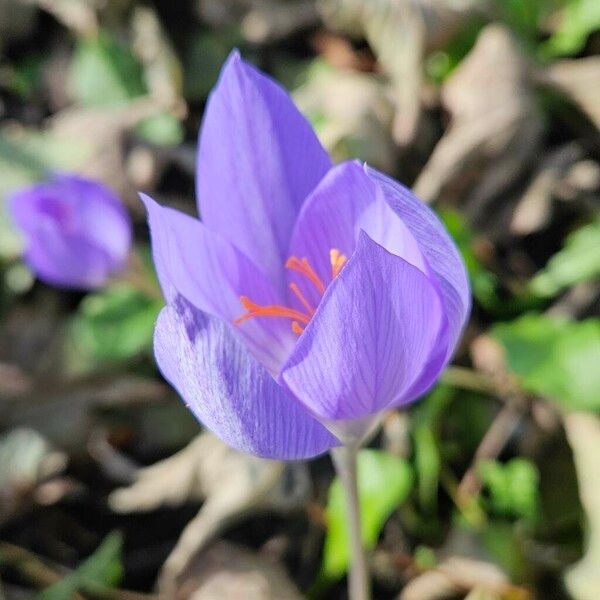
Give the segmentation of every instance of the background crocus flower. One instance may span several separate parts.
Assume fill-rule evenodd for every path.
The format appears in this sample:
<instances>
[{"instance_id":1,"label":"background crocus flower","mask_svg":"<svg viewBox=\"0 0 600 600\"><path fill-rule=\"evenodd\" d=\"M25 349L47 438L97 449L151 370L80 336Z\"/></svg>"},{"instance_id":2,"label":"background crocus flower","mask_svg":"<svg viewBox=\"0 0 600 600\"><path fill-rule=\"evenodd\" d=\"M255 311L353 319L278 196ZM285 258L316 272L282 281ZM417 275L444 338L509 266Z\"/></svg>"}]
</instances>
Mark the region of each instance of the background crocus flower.
<instances>
[{"instance_id":1,"label":"background crocus flower","mask_svg":"<svg viewBox=\"0 0 600 600\"><path fill-rule=\"evenodd\" d=\"M101 286L112 274L125 266L131 243L131 222L126 210L116 195L101 183L73 175L56 175L52 179L18 191L9 200L10 211L16 224L25 237L25 261L40 279L52 285L70 288L91 289Z\"/></svg>"},{"instance_id":2,"label":"background crocus flower","mask_svg":"<svg viewBox=\"0 0 600 600\"><path fill-rule=\"evenodd\" d=\"M234 448L262 456L289 459L312 457L342 443L351 444L362 438L384 410L410 403L430 388L452 355L469 312L470 296L464 266L451 239L433 212L404 187L375 170L352 161L334 167L311 128L279 85L232 53L208 102L201 132L197 168L197 197L201 221L159 205L144 195L152 236L154 260L167 303L156 324L155 353L159 367L201 421Z\"/></svg>"}]
</instances>

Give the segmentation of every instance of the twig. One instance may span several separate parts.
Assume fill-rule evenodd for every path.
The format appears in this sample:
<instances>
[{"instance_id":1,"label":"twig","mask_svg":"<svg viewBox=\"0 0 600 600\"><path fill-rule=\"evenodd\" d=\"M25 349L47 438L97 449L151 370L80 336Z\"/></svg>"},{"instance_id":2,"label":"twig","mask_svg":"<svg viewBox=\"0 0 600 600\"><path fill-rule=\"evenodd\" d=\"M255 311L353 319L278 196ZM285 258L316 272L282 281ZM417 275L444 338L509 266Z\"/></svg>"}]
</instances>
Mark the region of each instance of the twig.
<instances>
[{"instance_id":1,"label":"twig","mask_svg":"<svg viewBox=\"0 0 600 600\"><path fill-rule=\"evenodd\" d=\"M481 483L477 474L477 468L479 461L486 459L492 459L498 456L512 435L524 412L529 405L529 399L516 380L509 373L506 368L503 348L494 339L486 335L482 335L473 341L471 349L474 363L479 370L483 378L488 381L496 396L504 402L504 406L497 415L481 441L476 451L471 465L463 476L457 492L460 498L465 498L478 493L481 487Z\"/></svg>"},{"instance_id":2,"label":"twig","mask_svg":"<svg viewBox=\"0 0 600 600\"><path fill-rule=\"evenodd\" d=\"M72 571L66 571L62 574L48 566L40 557L26 549L6 542L0 542L0 567L11 567L17 571L24 581L38 589L42 589L52 585L69 575ZM157 596L139 593L126 590L106 588L92 582L81 581L80 586L81 590L73 595L73 600L158 600Z\"/></svg>"},{"instance_id":3,"label":"twig","mask_svg":"<svg viewBox=\"0 0 600 600\"><path fill-rule=\"evenodd\" d=\"M491 380L482 374L469 368L456 366L450 366L444 372L442 376L441 381L451 386L483 393L492 394L496 395L498 391Z\"/></svg>"},{"instance_id":4,"label":"twig","mask_svg":"<svg viewBox=\"0 0 600 600\"><path fill-rule=\"evenodd\" d=\"M48 566L34 554L18 546L5 542L0 542L0 568L4 569L8 566L16 570L23 579L28 583L33 585L38 588L42 588L47 587L56 583L61 579L61 575L53 569ZM78 594L74 596L74 600L84 600L82 596Z\"/></svg>"},{"instance_id":5,"label":"twig","mask_svg":"<svg viewBox=\"0 0 600 600\"><path fill-rule=\"evenodd\" d=\"M486 523L487 519L486 514L476 501L473 496L463 496L458 492L459 488L453 473L447 466L442 465L440 472L440 482L443 487L463 516L474 528L479 529Z\"/></svg>"},{"instance_id":6,"label":"twig","mask_svg":"<svg viewBox=\"0 0 600 600\"><path fill-rule=\"evenodd\" d=\"M510 438L523 416L522 402L509 401L497 415L481 441L476 451L471 465L465 473L459 485L457 493L459 497L463 498L477 494L481 487L481 482L477 474L478 463L483 460L496 458L500 453Z\"/></svg>"}]
</instances>

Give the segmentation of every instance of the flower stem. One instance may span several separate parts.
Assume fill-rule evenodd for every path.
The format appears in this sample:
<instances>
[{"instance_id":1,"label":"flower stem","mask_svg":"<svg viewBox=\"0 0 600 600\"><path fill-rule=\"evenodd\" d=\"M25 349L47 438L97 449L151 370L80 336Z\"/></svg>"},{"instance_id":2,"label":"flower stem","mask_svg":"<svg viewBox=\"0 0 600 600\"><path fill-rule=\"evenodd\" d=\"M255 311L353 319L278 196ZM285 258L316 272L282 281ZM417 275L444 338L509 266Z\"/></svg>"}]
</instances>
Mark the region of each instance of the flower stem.
<instances>
[{"instance_id":1,"label":"flower stem","mask_svg":"<svg viewBox=\"0 0 600 600\"><path fill-rule=\"evenodd\" d=\"M345 492L347 520L349 533L351 564L349 574L349 600L370 600L370 587L367 560L362 541L361 530L361 521L357 480L357 456L358 446L342 446L331 449L332 460Z\"/></svg>"}]
</instances>

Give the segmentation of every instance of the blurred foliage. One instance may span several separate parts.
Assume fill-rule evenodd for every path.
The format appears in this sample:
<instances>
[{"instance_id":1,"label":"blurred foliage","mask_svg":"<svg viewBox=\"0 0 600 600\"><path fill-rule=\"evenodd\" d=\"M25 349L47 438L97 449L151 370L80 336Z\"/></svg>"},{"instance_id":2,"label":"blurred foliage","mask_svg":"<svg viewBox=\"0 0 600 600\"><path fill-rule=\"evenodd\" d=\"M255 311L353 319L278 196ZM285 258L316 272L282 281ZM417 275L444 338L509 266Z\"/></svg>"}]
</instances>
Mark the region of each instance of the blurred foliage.
<instances>
[{"instance_id":1,"label":"blurred foliage","mask_svg":"<svg viewBox=\"0 0 600 600\"><path fill-rule=\"evenodd\" d=\"M559 14L559 27L548 39L540 45L540 57L550 59L559 56L576 54L582 50L590 34L600 29L600 4L594 0L565 0Z\"/></svg>"},{"instance_id":2,"label":"blurred foliage","mask_svg":"<svg viewBox=\"0 0 600 600\"><path fill-rule=\"evenodd\" d=\"M549 260L545 268L535 275L531 282L531 290L536 294L546 297L552 297L567 287L600 277L600 216L595 221L579 228L567 237L563 248Z\"/></svg>"},{"instance_id":3,"label":"blurred foliage","mask_svg":"<svg viewBox=\"0 0 600 600\"><path fill-rule=\"evenodd\" d=\"M472 48L476 40L478 35L485 23L485 20L481 18L472 18L450 39L443 49L437 50L429 54L425 62L425 71L428 77L438 84L444 81L460 63Z\"/></svg>"},{"instance_id":4,"label":"blurred foliage","mask_svg":"<svg viewBox=\"0 0 600 600\"><path fill-rule=\"evenodd\" d=\"M600 362L600 319L588 319L581 322L573 322L551 318L543 315L529 314L509 323L495 325L492 330L493 334L506 350L506 357L509 368L516 374L524 388L555 402L562 408L577 410L600 410L600 371L597 367Z\"/></svg>"},{"instance_id":5,"label":"blurred foliage","mask_svg":"<svg viewBox=\"0 0 600 600\"><path fill-rule=\"evenodd\" d=\"M523 532L511 521L498 518L488 522L485 528L480 532L480 539L487 553L509 574L511 581L520 582L527 580L528 563L525 557L525 544Z\"/></svg>"},{"instance_id":6,"label":"blurred foliage","mask_svg":"<svg viewBox=\"0 0 600 600\"><path fill-rule=\"evenodd\" d=\"M1 78L5 87L13 93L27 100L31 100L35 94L40 92L40 85L44 67L44 60L38 53L31 53L24 56L13 65L7 66L2 74Z\"/></svg>"},{"instance_id":7,"label":"blurred foliage","mask_svg":"<svg viewBox=\"0 0 600 600\"><path fill-rule=\"evenodd\" d=\"M538 37L540 27L546 19L563 5L571 0L494 0L495 7L499 14L501 19L506 22L510 29L522 38L533 44Z\"/></svg>"},{"instance_id":8,"label":"blurred foliage","mask_svg":"<svg viewBox=\"0 0 600 600\"><path fill-rule=\"evenodd\" d=\"M77 591L86 590L95 595L100 595L108 588L117 586L121 581L123 574L123 568L121 563L122 539L120 533L114 532L107 536L93 554L78 566L75 571L39 594L35 600L71 600Z\"/></svg>"},{"instance_id":9,"label":"blurred foliage","mask_svg":"<svg viewBox=\"0 0 600 600\"><path fill-rule=\"evenodd\" d=\"M129 47L119 41L107 31L100 31L96 36L78 40L70 68L70 83L74 99L80 105L86 107L112 107L126 104L132 100L148 92L144 79L144 71ZM157 115L146 118L137 126L137 134L149 142L159 145L176 145L183 140L183 129L178 119L169 112L163 112Z\"/></svg>"},{"instance_id":10,"label":"blurred foliage","mask_svg":"<svg viewBox=\"0 0 600 600\"><path fill-rule=\"evenodd\" d=\"M73 351L70 360L72 371L91 371L103 363L127 360L141 353L146 353L150 350L155 320L163 303L162 299L153 299L126 284L116 284L97 293L88 294L79 306L78 312L73 318L70 330L70 343Z\"/></svg>"},{"instance_id":11,"label":"blurred foliage","mask_svg":"<svg viewBox=\"0 0 600 600\"><path fill-rule=\"evenodd\" d=\"M449 386L440 384L415 408L413 421L414 457L414 465L417 482L417 492L420 511L430 518L438 513L438 490L442 461L439 437L439 428L444 412L454 399L455 395L455 390Z\"/></svg>"},{"instance_id":12,"label":"blurred foliage","mask_svg":"<svg viewBox=\"0 0 600 600\"><path fill-rule=\"evenodd\" d=\"M0 128L0 193L3 197L8 192L31 183L45 176L48 172L53 170L74 171L83 164L89 152L87 144L83 141L67 139L55 135L49 132L41 132L16 126L8 125Z\"/></svg>"},{"instance_id":13,"label":"blurred foliage","mask_svg":"<svg viewBox=\"0 0 600 600\"><path fill-rule=\"evenodd\" d=\"M181 142L183 137L183 133L180 122L174 116L169 113L164 112L153 116L149 117L140 122L136 129L139 136L149 142L158 145L167 145L174 146Z\"/></svg>"},{"instance_id":14,"label":"blurred foliage","mask_svg":"<svg viewBox=\"0 0 600 600\"><path fill-rule=\"evenodd\" d=\"M128 46L118 42L112 35L102 30L96 36L78 40L70 67L70 82L74 98L81 106L98 107L109 106L127 102L132 98L142 95L145 91L142 69L133 56Z\"/></svg>"},{"instance_id":15,"label":"blurred foliage","mask_svg":"<svg viewBox=\"0 0 600 600\"><path fill-rule=\"evenodd\" d=\"M594 32L600 28L600 8L598 3L594 0L494 0L496 8L500 16L516 34L520 36L541 59L548 60L559 56L574 55L582 50L590 34ZM541 39L540 30L547 29L551 22L557 23L548 39Z\"/></svg>"},{"instance_id":16,"label":"blurred foliage","mask_svg":"<svg viewBox=\"0 0 600 600\"><path fill-rule=\"evenodd\" d=\"M523 458L513 458L506 463L490 460L481 461L478 466L478 472L484 485L489 490L489 504L492 511L500 515L526 519L531 522L535 522L539 517L539 499L538 494L539 474L535 465Z\"/></svg>"},{"instance_id":17,"label":"blurred foliage","mask_svg":"<svg viewBox=\"0 0 600 600\"><path fill-rule=\"evenodd\" d=\"M590 35L600 28L600 4L595 0L492 0L497 15L519 37L530 52L545 61L561 56L575 55L582 50ZM459 64L472 48L479 33L486 23L486 19L475 13L449 40L442 49L437 49L429 54L425 63L426 75L438 83L443 82ZM558 22L557 26L550 36L540 36L540 29L546 29L550 21Z\"/></svg>"},{"instance_id":18,"label":"blurred foliage","mask_svg":"<svg viewBox=\"0 0 600 600\"><path fill-rule=\"evenodd\" d=\"M242 43L243 39L238 29L228 29L217 32L207 31L200 35L194 36L190 41L186 50L185 59L186 68L184 72L184 93L186 98L193 101L201 101L205 99L217 81L221 67L232 49ZM198 77L198 73L202 73L202 77Z\"/></svg>"}]
</instances>

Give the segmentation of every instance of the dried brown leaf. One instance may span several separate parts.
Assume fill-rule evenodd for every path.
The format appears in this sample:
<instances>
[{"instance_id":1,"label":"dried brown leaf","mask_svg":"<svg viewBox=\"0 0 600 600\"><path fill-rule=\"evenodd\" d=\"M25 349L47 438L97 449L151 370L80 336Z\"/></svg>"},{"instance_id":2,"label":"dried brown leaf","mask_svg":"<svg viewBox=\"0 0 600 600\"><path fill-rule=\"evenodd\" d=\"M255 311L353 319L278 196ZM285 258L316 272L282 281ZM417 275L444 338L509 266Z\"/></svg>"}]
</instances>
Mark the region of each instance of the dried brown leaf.
<instances>
[{"instance_id":1,"label":"dried brown leaf","mask_svg":"<svg viewBox=\"0 0 600 600\"><path fill-rule=\"evenodd\" d=\"M302 596L281 566L241 547L225 542L218 542L200 555L192 562L182 575L182 582L174 596L175 600L213 600L217 598L223 600L301 600Z\"/></svg>"},{"instance_id":2,"label":"dried brown leaf","mask_svg":"<svg viewBox=\"0 0 600 600\"><path fill-rule=\"evenodd\" d=\"M110 505L118 512L129 512L150 510L162 505L176 506L185 502L206 499L199 513L184 529L175 548L164 564L159 582L161 589L167 596L173 592L176 580L192 557L228 525L246 515L263 511L287 511L302 506L307 497L310 485L306 466L300 463L289 464L242 454L230 448L210 433L203 433L181 451L173 456L152 466L140 470L136 481L132 486L115 491L109 498Z\"/></svg>"},{"instance_id":3,"label":"dried brown leaf","mask_svg":"<svg viewBox=\"0 0 600 600\"><path fill-rule=\"evenodd\" d=\"M511 585L509 579L496 565L482 561L460 557L452 557L442 562L439 566L416 577L407 584L400 595L398 600L441 600L447 598L452 598L460 594L478 593L471 598L504 598L509 592L511 598L526 600L531 596L526 590Z\"/></svg>"},{"instance_id":4,"label":"dried brown leaf","mask_svg":"<svg viewBox=\"0 0 600 600\"><path fill-rule=\"evenodd\" d=\"M414 190L425 201L432 202L440 198L458 199L468 193L467 210L475 220L487 213L490 202L499 197L531 163L539 148L543 128L542 117L535 100L529 77L529 66L509 31L501 25L488 25L480 34L475 46L443 86L442 101L452 117L450 126L435 148L432 155L415 183Z\"/></svg>"},{"instance_id":5,"label":"dried brown leaf","mask_svg":"<svg viewBox=\"0 0 600 600\"><path fill-rule=\"evenodd\" d=\"M587 519L586 540L586 548L584 556L577 564L568 570L565 576L565 584L575 600L596 600L600 586L600 498L600 471L598 467L598 456L600 456L600 418L595 414L571 412L564 415L563 421L568 440L572 449L578 480L580 497Z\"/></svg>"},{"instance_id":6,"label":"dried brown leaf","mask_svg":"<svg viewBox=\"0 0 600 600\"><path fill-rule=\"evenodd\" d=\"M558 61L550 66L544 73L540 74L541 82L555 86L565 93L575 101L596 126L600 130L600 56L591 56L579 59Z\"/></svg>"},{"instance_id":7,"label":"dried brown leaf","mask_svg":"<svg viewBox=\"0 0 600 600\"><path fill-rule=\"evenodd\" d=\"M332 28L342 30L351 35L365 36L382 67L392 82L395 114L392 130L394 140L401 146L407 145L414 140L418 127L421 109L421 93L423 74L423 60L426 52L440 47L456 30L477 4L468 0L459 3L448 0L384 0L376 2L369 0L319 0L318 5L325 23Z\"/></svg>"},{"instance_id":8,"label":"dried brown leaf","mask_svg":"<svg viewBox=\"0 0 600 600\"><path fill-rule=\"evenodd\" d=\"M295 99L300 107L307 115L317 115L317 132L322 142L337 160L343 160L355 156L359 156L370 164L386 171L394 170L396 151L390 133L390 127L393 116L393 109L382 81L371 74L347 71L331 68L320 71L295 93Z\"/></svg>"}]
</instances>

